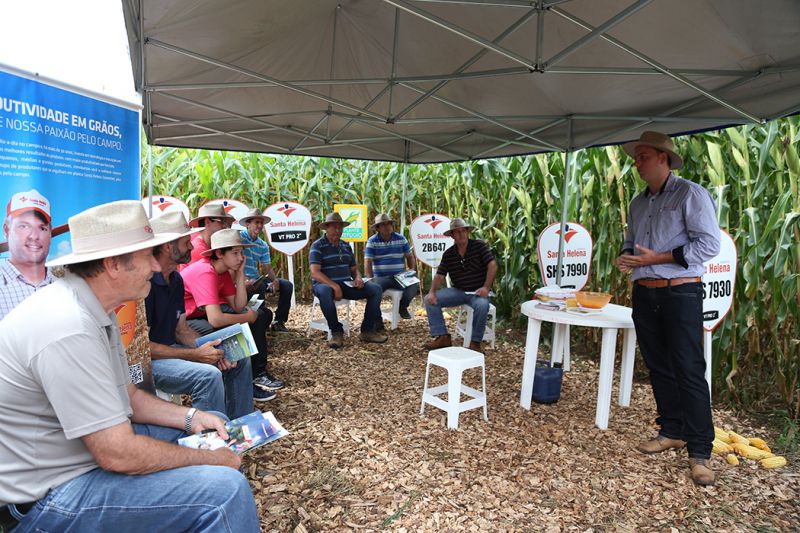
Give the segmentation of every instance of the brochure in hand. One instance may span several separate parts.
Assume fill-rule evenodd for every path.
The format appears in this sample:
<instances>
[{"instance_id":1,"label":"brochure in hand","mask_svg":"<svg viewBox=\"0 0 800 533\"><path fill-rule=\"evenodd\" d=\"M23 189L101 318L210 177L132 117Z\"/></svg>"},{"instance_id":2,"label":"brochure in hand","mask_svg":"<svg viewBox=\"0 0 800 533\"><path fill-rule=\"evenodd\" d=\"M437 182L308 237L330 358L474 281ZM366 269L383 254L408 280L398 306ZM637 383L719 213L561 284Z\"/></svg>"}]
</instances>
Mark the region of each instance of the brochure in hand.
<instances>
[{"instance_id":1,"label":"brochure in hand","mask_svg":"<svg viewBox=\"0 0 800 533\"><path fill-rule=\"evenodd\" d=\"M416 275L416 270L409 270L404 272L394 275L394 279L404 288L408 287L412 285L420 283L420 279Z\"/></svg>"},{"instance_id":2,"label":"brochure in hand","mask_svg":"<svg viewBox=\"0 0 800 533\"><path fill-rule=\"evenodd\" d=\"M198 347L209 341L220 339L223 341L216 348L223 350L225 358L231 362L234 362L252 356L258 352L253 336L248 323L241 323L232 325L196 339L194 344Z\"/></svg>"},{"instance_id":3,"label":"brochure in hand","mask_svg":"<svg viewBox=\"0 0 800 533\"><path fill-rule=\"evenodd\" d=\"M240 455L249 450L257 448L289 434L287 430L278 422L272 412L265 412L257 411L228 422L225 426L229 436L227 441L221 438L216 431L191 435L178 440L179 445L191 448L213 450L224 447L228 448Z\"/></svg>"},{"instance_id":4,"label":"brochure in hand","mask_svg":"<svg viewBox=\"0 0 800 533\"><path fill-rule=\"evenodd\" d=\"M265 300L259 299L258 294L254 294L251 298L246 305L247 307L248 308L254 311L257 311L261 306L264 302L264 301Z\"/></svg>"}]
</instances>

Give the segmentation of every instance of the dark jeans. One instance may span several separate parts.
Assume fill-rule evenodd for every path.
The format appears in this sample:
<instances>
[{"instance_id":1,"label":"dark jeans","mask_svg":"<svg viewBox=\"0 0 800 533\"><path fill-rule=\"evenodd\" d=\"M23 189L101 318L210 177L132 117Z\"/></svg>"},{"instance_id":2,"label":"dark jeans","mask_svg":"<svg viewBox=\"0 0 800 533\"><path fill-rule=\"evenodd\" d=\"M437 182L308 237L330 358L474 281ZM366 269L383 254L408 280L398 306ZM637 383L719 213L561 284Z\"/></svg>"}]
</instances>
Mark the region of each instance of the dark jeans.
<instances>
[{"instance_id":1,"label":"dark jeans","mask_svg":"<svg viewBox=\"0 0 800 533\"><path fill-rule=\"evenodd\" d=\"M702 346L702 283L689 283L673 287L649 288L634 283L632 315L640 348L645 362L650 371L650 377L659 417L655 420L660 426L660 434L669 438L686 440L689 456L695 458L710 458L714 434L708 386L705 377L705 363Z\"/></svg>"},{"instance_id":2,"label":"dark jeans","mask_svg":"<svg viewBox=\"0 0 800 533\"><path fill-rule=\"evenodd\" d=\"M361 332L368 332L375 331L377 327L382 321L380 307L380 303L382 295L382 289L370 281L365 283L363 288L359 289L348 286L338 281L344 299L353 300L366 299L367 301L361 328ZM343 325L339 322L333 294L333 289L327 285L320 283L314 283L313 288L314 295L318 298L321 310L327 322L331 332L343 332Z\"/></svg>"},{"instance_id":3,"label":"dark jeans","mask_svg":"<svg viewBox=\"0 0 800 533\"><path fill-rule=\"evenodd\" d=\"M291 307L291 299L293 291L293 284L287 280L279 278L278 301L278 305L275 314L274 321L283 323L288 321L289 311ZM249 292L259 294L261 298L265 300L266 306L266 295L271 293L266 292L267 287L272 283L268 278L263 281L253 286Z\"/></svg>"},{"instance_id":4,"label":"dark jeans","mask_svg":"<svg viewBox=\"0 0 800 533\"><path fill-rule=\"evenodd\" d=\"M403 291L400 302L400 309L406 309L415 295L419 293L419 284L417 283L405 288L396 281L393 276L383 276L379 277L373 277L370 281L380 286L384 293L387 289L395 289Z\"/></svg>"},{"instance_id":5,"label":"dark jeans","mask_svg":"<svg viewBox=\"0 0 800 533\"><path fill-rule=\"evenodd\" d=\"M262 305L257 312L259 316L255 323L249 324L258 352L250 358L253 378L266 371L268 349L266 335L268 328L272 321L273 315L272 311L266 308ZM203 336L222 328L215 328L208 322L206 318L187 319L188 325ZM225 304L220 306L224 313L238 314L229 306Z\"/></svg>"}]
</instances>

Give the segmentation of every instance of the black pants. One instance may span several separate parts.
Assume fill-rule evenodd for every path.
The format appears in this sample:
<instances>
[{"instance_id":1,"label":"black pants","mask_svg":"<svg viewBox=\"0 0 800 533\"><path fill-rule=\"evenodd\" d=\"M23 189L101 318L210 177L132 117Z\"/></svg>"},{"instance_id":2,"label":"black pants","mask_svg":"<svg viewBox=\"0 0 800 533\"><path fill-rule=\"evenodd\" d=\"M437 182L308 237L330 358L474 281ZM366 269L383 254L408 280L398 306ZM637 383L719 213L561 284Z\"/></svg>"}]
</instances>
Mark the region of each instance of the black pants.
<instances>
[{"instance_id":1,"label":"black pants","mask_svg":"<svg viewBox=\"0 0 800 533\"><path fill-rule=\"evenodd\" d=\"M293 292L293 284L287 280L279 278L278 301L278 305L275 314L275 322L285 323L288 319L289 311L291 307L291 300ZM267 293L266 289L273 281L268 278L252 287L247 294L257 293L264 301L266 306L266 296L273 293Z\"/></svg>"},{"instance_id":2,"label":"black pants","mask_svg":"<svg viewBox=\"0 0 800 533\"><path fill-rule=\"evenodd\" d=\"M704 376L706 367L702 347L702 283L688 283L672 287L650 288L634 283L633 296L633 319L640 349L648 369L659 416L656 420L660 427L660 434L669 438L686 440L689 456L696 458L710 458L714 434L708 386Z\"/></svg>"}]
</instances>

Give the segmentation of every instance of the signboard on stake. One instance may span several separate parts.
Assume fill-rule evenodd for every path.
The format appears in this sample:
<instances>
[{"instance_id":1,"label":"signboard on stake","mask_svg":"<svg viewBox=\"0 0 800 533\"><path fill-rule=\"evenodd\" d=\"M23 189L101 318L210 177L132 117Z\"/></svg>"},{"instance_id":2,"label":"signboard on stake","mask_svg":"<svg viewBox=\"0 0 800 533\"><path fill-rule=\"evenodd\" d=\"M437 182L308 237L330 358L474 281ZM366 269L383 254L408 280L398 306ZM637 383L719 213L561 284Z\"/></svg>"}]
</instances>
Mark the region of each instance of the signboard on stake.
<instances>
[{"instance_id":1,"label":"signboard on stake","mask_svg":"<svg viewBox=\"0 0 800 533\"><path fill-rule=\"evenodd\" d=\"M566 288L574 288L580 291L588 282L590 273L593 244L592 238L588 230L579 224L570 221L565 227L561 282L560 286ZM539 237L537 250L541 275L545 285L555 285L557 276L558 255L560 235L560 223L554 223L543 230Z\"/></svg>"},{"instance_id":2,"label":"signboard on stake","mask_svg":"<svg viewBox=\"0 0 800 533\"><path fill-rule=\"evenodd\" d=\"M366 242L368 237L367 206L362 204L334 204L334 211L339 213L343 220L351 224L343 229L342 241L351 242Z\"/></svg>"},{"instance_id":3,"label":"signboard on stake","mask_svg":"<svg viewBox=\"0 0 800 533\"><path fill-rule=\"evenodd\" d=\"M734 292L738 257L735 243L729 234L720 228L720 251L717 256L704 263L705 271L702 279L703 285L703 326L706 331L711 332L719 325L731 309Z\"/></svg>"},{"instance_id":4,"label":"signboard on stake","mask_svg":"<svg viewBox=\"0 0 800 533\"><path fill-rule=\"evenodd\" d=\"M419 216L412 221L409 229L415 255L419 261L434 269L438 266L445 250L453 245L453 239L444 235L444 232L450 229L450 218L444 215L430 213Z\"/></svg>"},{"instance_id":5,"label":"signboard on stake","mask_svg":"<svg viewBox=\"0 0 800 533\"><path fill-rule=\"evenodd\" d=\"M181 212L188 222L192 218L189 209L183 201L177 198L169 196L161 196L153 195L151 201L151 197L142 198L142 204L149 218L156 218L171 212ZM152 203L152 214L150 213L151 208Z\"/></svg>"},{"instance_id":6,"label":"signboard on stake","mask_svg":"<svg viewBox=\"0 0 800 533\"><path fill-rule=\"evenodd\" d=\"M262 213L271 219L265 226L269 245L276 250L289 256L293 255L304 248L308 244L312 225L312 216L310 210L301 204L290 202L281 202L270 206Z\"/></svg>"},{"instance_id":7,"label":"signboard on stake","mask_svg":"<svg viewBox=\"0 0 800 533\"><path fill-rule=\"evenodd\" d=\"M237 220L232 224L232 228L242 230L246 228L238 224L238 220L246 215L250 208L246 204L234 199L216 199L208 202L206 205L214 205L221 204L226 213L234 217Z\"/></svg>"}]
</instances>

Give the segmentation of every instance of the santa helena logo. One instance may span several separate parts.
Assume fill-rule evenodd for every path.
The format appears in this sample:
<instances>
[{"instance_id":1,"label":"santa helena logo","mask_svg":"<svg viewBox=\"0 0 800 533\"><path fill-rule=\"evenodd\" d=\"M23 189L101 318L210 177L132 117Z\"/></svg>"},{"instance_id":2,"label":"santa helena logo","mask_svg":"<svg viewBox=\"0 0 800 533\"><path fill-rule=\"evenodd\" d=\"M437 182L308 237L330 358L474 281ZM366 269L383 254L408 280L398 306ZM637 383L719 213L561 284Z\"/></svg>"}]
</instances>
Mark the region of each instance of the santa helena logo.
<instances>
[{"instance_id":1,"label":"santa helena logo","mask_svg":"<svg viewBox=\"0 0 800 533\"><path fill-rule=\"evenodd\" d=\"M444 221L437 219L435 216L431 216L431 217L423 221L429 225L434 229L440 224Z\"/></svg>"},{"instance_id":2,"label":"santa helena logo","mask_svg":"<svg viewBox=\"0 0 800 533\"><path fill-rule=\"evenodd\" d=\"M288 218L291 214L293 212L297 209L291 206L288 203L283 206L284 207L278 208L278 211L282 213Z\"/></svg>"},{"instance_id":3,"label":"santa helena logo","mask_svg":"<svg viewBox=\"0 0 800 533\"><path fill-rule=\"evenodd\" d=\"M222 202L223 208L226 214L228 213L236 207L226 200Z\"/></svg>"},{"instance_id":4,"label":"santa helena logo","mask_svg":"<svg viewBox=\"0 0 800 533\"><path fill-rule=\"evenodd\" d=\"M169 208L174 203L169 201L165 198L162 197L157 199L152 202L154 206L158 207L162 212Z\"/></svg>"},{"instance_id":5,"label":"santa helena logo","mask_svg":"<svg viewBox=\"0 0 800 533\"><path fill-rule=\"evenodd\" d=\"M574 235L578 234L577 230L572 229L567 225L566 227L565 225L566 232L564 238L565 242L569 242ZM557 230L555 234L560 235L560 230Z\"/></svg>"}]
</instances>

